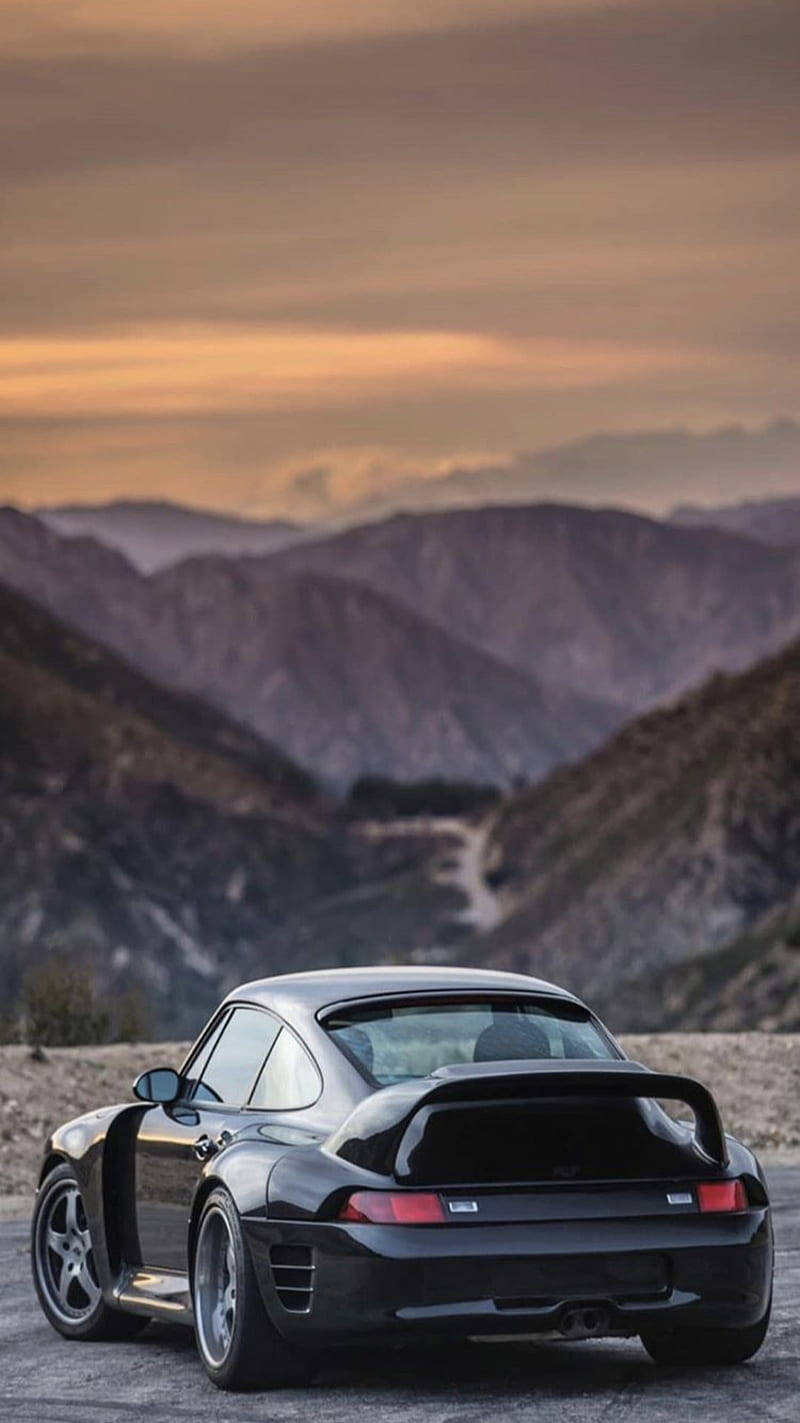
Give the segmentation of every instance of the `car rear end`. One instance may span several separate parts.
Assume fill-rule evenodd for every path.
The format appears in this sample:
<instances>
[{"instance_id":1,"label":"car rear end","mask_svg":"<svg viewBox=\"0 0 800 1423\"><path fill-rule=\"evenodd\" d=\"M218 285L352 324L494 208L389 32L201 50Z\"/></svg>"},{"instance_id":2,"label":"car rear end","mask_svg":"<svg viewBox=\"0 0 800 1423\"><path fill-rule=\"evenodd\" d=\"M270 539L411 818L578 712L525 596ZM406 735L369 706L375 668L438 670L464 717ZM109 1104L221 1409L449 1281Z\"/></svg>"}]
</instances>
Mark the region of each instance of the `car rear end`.
<instances>
[{"instance_id":1,"label":"car rear end","mask_svg":"<svg viewBox=\"0 0 800 1423\"><path fill-rule=\"evenodd\" d=\"M507 1335L557 1332L571 1338L658 1333L678 1329L745 1329L766 1317L771 1289L773 1246L768 1196L762 1173L752 1153L723 1136L712 1098L692 1079L654 1074L627 1062L558 1063L446 1067L422 1084L385 1089L363 1104L321 1152L287 1154L272 1172L268 1219L248 1223L270 1313L286 1337L324 1343L377 1335ZM674 1120L656 1099L680 1100L695 1114L693 1124Z\"/></svg>"}]
</instances>

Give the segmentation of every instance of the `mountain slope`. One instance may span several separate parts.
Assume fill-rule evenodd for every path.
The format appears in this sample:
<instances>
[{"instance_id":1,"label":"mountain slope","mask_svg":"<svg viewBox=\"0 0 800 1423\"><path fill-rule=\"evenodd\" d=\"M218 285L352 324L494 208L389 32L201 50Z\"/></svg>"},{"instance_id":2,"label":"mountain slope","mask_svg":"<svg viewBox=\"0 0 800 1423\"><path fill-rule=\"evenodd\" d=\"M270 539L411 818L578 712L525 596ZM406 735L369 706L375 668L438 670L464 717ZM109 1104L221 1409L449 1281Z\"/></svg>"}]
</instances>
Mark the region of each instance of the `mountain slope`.
<instances>
[{"instance_id":1,"label":"mountain slope","mask_svg":"<svg viewBox=\"0 0 800 1423\"><path fill-rule=\"evenodd\" d=\"M783 497L768 499L746 501L738 504L706 507L689 505L678 506L669 516L673 522L684 527L710 526L736 533L779 547L800 545L800 497Z\"/></svg>"},{"instance_id":2,"label":"mountain slope","mask_svg":"<svg viewBox=\"0 0 800 1423\"><path fill-rule=\"evenodd\" d=\"M152 1033L193 1033L222 993L236 981L291 968L423 958L457 929L460 895L431 876L431 866L446 837L385 833L377 840L338 816L308 777L281 754L194 698L169 693L23 596L0 585L0 1002L6 1010L27 971L53 951L88 964L102 992L110 997L133 982L153 1007Z\"/></svg>"},{"instance_id":3,"label":"mountain slope","mask_svg":"<svg viewBox=\"0 0 800 1423\"><path fill-rule=\"evenodd\" d=\"M555 684L639 709L687 689L716 669L739 670L800 633L800 556L794 549L773 549L743 537L711 529L686 529L624 512L553 505L531 505L403 515L288 550L253 564L265 575L308 569L359 580L509 663Z\"/></svg>"},{"instance_id":4,"label":"mountain slope","mask_svg":"<svg viewBox=\"0 0 800 1423\"><path fill-rule=\"evenodd\" d=\"M203 1004L237 967L269 952L270 931L313 894L328 893L352 879L331 835L327 811L311 781L283 757L195 701L166 694L97 646L15 593L0 588L0 978L7 1002L30 963L53 947L89 960L107 989L133 979L162 1001L159 1017L164 1026L182 1018L194 1002Z\"/></svg>"},{"instance_id":5,"label":"mountain slope","mask_svg":"<svg viewBox=\"0 0 800 1423\"><path fill-rule=\"evenodd\" d=\"M716 972L711 954L751 933L763 937L776 915L790 915L800 876L800 642L736 678L719 676L674 707L641 717L586 761L556 773L544 784L509 801L493 827L486 860L504 906L504 923L474 947L482 961L512 964L558 978L602 1004L615 1022L614 1004L636 983L637 1023L663 1025L667 1010L660 976L668 975L673 988L680 985L681 966L702 956L718 993L727 977L724 965ZM740 1027L754 1006L743 1003Z\"/></svg>"},{"instance_id":6,"label":"mountain slope","mask_svg":"<svg viewBox=\"0 0 800 1423\"><path fill-rule=\"evenodd\" d=\"M89 535L124 554L140 571L147 573L196 554L215 553L228 555L265 554L287 545L305 532L302 526L285 520L250 520L161 501L121 500L97 505L71 505L42 508L36 512L42 521L56 533L68 536Z\"/></svg>"}]
</instances>

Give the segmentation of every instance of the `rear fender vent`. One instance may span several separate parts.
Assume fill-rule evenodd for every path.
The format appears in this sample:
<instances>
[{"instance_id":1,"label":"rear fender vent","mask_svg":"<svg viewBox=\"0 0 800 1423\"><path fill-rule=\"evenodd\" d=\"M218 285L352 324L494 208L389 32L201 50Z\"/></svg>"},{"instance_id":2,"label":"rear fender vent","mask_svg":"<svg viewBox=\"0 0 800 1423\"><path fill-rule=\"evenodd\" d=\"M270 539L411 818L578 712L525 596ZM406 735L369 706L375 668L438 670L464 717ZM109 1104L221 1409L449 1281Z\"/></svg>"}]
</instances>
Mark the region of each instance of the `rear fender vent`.
<instances>
[{"instance_id":1,"label":"rear fender vent","mask_svg":"<svg viewBox=\"0 0 800 1423\"><path fill-rule=\"evenodd\" d=\"M269 1256L271 1273L277 1297L283 1308L292 1313L308 1313L312 1306L315 1268L312 1249L306 1245L272 1245Z\"/></svg>"}]
</instances>

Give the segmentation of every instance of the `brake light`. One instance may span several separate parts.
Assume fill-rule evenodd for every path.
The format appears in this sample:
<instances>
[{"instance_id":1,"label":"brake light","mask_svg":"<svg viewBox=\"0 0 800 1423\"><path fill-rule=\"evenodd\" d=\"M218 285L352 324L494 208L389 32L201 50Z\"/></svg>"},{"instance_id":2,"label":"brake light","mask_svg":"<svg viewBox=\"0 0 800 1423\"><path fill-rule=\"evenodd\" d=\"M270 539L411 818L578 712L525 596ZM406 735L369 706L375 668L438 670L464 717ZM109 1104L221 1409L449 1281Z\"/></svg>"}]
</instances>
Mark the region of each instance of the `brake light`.
<instances>
[{"instance_id":1,"label":"brake light","mask_svg":"<svg viewBox=\"0 0 800 1423\"><path fill-rule=\"evenodd\" d=\"M747 1209L748 1201L744 1185L741 1180L699 1183L696 1188L698 1206L701 1213L710 1213L735 1212Z\"/></svg>"},{"instance_id":2,"label":"brake light","mask_svg":"<svg viewBox=\"0 0 800 1423\"><path fill-rule=\"evenodd\" d=\"M443 1223L446 1219L440 1198L436 1193L363 1191L352 1194L344 1204L339 1213L338 1219L358 1223L389 1223L418 1225Z\"/></svg>"}]
</instances>

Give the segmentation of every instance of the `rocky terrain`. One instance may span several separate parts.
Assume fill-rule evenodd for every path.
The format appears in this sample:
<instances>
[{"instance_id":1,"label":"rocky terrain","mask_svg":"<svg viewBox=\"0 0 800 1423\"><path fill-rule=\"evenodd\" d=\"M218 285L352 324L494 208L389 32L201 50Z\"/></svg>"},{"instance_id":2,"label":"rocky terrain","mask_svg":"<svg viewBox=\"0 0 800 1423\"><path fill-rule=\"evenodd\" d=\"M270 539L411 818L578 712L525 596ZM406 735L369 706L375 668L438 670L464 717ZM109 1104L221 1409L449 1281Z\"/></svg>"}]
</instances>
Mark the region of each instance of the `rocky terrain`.
<instances>
[{"instance_id":1,"label":"rocky terrain","mask_svg":"<svg viewBox=\"0 0 800 1423\"><path fill-rule=\"evenodd\" d=\"M506 802L491 828L484 865L504 907L502 923L470 949L480 961L517 967L557 979L602 1005L613 1019L617 1004L625 1005L626 1021L679 1025L720 1026L712 1005L719 1004L728 1025L800 1026L797 884L800 880L800 642L738 677L720 676L675 705L639 718L591 757Z\"/></svg>"},{"instance_id":2,"label":"rocky terrain","mask_svg":"<svg viewBox=\"0 0 800 1423\"><path fill-rule=\"evenodd\" d=\"M180 1029L208 1011L228 983L294 963L352 961L352 956L402 956L429 945L440 917L457 911L460 895L431 881L418 867L431 856L431 837L367 840L339 816L311 779L282 754L194 699L164 691L102 648L12 591L0 589L0 984L4 1010L15 998L25 973L51 952L88 965L102 993L139 986L161 1031Z\"/></svg>"},{"instance_id":3,"label":"rocky terrain","mask_svg":"<svg viewBox=\"0 0 800 1423\"><path fill-rule=\"evenodd\" d=\"M4 1197L29 1195L34 1187L43 1141L53 1126L93 1107L130 1099L130 1085L137 1073L154 1064L180 1064L188 1044L160 1043L66 1049L47 1049L43 1062L33 1059L27 1047L0 1047L0 1212ZM716 1094L726 1127L756 1148L767 1161L800 1161L800 1035L747 1034L674 1034L624 1038L623 1044L630 1057L658 1070L679 1071L700 1077Z\"/></svg>"}]
</instances>

